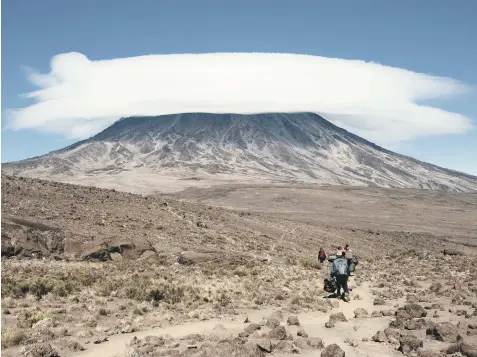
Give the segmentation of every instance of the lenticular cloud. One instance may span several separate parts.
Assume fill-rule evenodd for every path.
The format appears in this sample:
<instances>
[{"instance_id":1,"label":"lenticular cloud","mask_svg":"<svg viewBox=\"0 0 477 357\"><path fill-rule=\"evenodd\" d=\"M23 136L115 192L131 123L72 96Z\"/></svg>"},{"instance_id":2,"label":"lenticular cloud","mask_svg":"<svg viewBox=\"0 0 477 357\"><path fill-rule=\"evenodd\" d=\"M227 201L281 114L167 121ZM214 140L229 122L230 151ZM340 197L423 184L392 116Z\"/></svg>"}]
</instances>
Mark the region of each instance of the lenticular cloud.
<instances>
[{"instance_id":1,"label":"lenticular cloud","mask_svg":"<svg viewBox=\"0 0 477 357\"><path fill-rule=\"evenodd\" d=\"M31 73L28 79L39 89L25 95L34 100L35 104L9 112L10 126L15 129L30 128L58 133L71 138L85 138L99 131L123 116L148 116L183 112L242 113L315 111L340 126L378 143L385 143L411 139L421 136L465 132L471 128L471 121L462 115L420 104L424 100L459 94L467 90L465 85L452 79L432 76L363 61L290 54L239 53L155 55L108 60L92 61L81 53L67 53L52 57L50 74Z\"/></svg>"}]
</instances>

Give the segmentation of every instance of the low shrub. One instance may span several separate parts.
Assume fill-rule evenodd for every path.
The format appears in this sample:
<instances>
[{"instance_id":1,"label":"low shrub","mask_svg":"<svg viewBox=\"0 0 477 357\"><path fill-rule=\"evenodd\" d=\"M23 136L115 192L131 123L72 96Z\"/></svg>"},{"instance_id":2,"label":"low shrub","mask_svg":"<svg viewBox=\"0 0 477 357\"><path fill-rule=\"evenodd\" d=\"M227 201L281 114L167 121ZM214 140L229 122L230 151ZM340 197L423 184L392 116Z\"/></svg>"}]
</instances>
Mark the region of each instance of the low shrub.
<instances>
[{"instance_id":1,"label":"low shrub","mask_svg":"<svg viewBox=\"0 0 477 357\"><path fill-rule=\"evenodd\" d=\"M14 328L6 328L2 330L1 337L1 345L2 349L7 348L8 348L20 345L25 339L26 341L26 335L24 331L20 329Z\"/></svg>"}]
</instances>

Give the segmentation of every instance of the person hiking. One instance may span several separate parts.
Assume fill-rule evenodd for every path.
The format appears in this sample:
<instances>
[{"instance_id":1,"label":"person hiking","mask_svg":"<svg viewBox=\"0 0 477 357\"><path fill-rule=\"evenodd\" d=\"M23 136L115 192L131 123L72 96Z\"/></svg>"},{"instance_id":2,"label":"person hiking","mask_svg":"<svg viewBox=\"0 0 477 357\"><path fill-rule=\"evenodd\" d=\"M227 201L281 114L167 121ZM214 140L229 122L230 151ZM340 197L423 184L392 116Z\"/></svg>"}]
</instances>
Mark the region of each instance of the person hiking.
<instances>
[{"instance_id":1,"label":"person hiking","mask_svg":"<svg viewBox=\"0 0 477 357\"><path fill-rule=\"evenodd\" d=\"M323 248L320 248L318 255L318 258L321 264L322 263L326 260L327 257L325 252Z\"/></svg>"},{"instance_id":2,"label":"person hiking","mask_svg":"<svg viewBox=\"0 0 477 357\"><path fill-rule=\"evenodd\" d=\"M337 251L337 258L333 262L331 268L331 277L335 278L336 282L337 288L336 294L338 298L341 298L346 301L349 301L348 279L349 274L348 267L348 263L346 259L346 253L341 251ZM342 294L339 293L343 290Z\"/></svg>"}]
</instances>

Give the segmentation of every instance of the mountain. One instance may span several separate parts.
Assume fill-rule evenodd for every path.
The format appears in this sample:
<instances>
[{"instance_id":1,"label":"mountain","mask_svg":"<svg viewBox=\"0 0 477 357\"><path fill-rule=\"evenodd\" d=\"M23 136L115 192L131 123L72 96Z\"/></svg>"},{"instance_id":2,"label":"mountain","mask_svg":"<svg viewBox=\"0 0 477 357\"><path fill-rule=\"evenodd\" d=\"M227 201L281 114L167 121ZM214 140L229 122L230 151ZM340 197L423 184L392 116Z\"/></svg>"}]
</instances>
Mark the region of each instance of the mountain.
<instances>
[{"instance_id":1,"label":"mountain","mask_svg":"<svg viewBox=\"0 0 477 357\"><path fill-rule=\"evenodd\" d=\"M428 164L384 149L334 125L318 115L311 113L272 113L245 115L237 114L184 113L151 117L133 117L121 119L97 135L60 150L41 156L25 160L3 164L2 171L7 174L44 178L67 182L82 183L128 190L140 186L149 191L159 191L197 184L193 181L208 180L208 185L224 182L257 182L308 183L434 189L456 191L477 191L477 177Z\"/></svg>"}]
</instances>

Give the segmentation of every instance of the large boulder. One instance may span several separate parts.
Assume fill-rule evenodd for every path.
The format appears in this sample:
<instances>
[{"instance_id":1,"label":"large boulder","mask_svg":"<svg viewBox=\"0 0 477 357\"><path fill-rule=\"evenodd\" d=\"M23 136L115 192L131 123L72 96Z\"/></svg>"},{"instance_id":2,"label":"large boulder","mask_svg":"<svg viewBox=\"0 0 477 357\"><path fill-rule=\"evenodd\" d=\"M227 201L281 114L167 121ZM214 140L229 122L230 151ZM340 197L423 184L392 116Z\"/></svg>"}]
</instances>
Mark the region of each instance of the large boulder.
<instances>
[{"instance_id":1,"label":"large boulder","mask_svg":"<svg viewBox=\"0 0 477 357\"><path fill-rule=\"evenodd\" d=\"M328 346L321 352L321 357L345 357L345 352L336 344L332 344Z\"/></svg>"}]
</instances>

